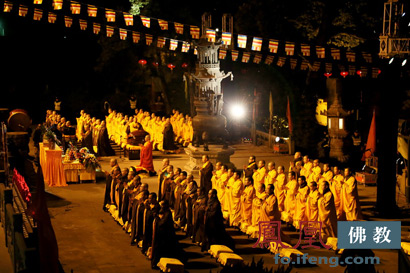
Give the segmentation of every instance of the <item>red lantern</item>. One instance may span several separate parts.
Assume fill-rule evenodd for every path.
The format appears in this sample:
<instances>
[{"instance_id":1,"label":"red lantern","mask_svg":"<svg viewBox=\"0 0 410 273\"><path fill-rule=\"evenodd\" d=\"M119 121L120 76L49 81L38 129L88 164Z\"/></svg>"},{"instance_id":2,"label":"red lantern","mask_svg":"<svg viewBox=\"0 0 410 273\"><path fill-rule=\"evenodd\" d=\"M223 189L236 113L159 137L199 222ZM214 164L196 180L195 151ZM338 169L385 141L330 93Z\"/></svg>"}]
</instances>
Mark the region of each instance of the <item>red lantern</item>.
<instances>
[{"instance_id":1,"label":"red lantern","mask_svg":"<svg viewBox=\"0 0 410 273\"><path fill-rule=\"evenodd\" d=\"M183 63L182 66L182 68L187 68L188 66L188 64L187 63Z\"/></svg>"},{"instance_id":2,"label":"red lantern","mask_svg":"<svg viewBox=\"0 0 410 273\"><path fill-rule=\"evenodd\" d=\"M175 65L171 63L166 66L171 69L171 72L175 67Z\"/></svg>"},{"instance_id":3,"label":"red lantern","mask_svg":"<svg viewBox=\"0 0 410 273\"><path fill-rule=\"evenodd\" d=\"M378 73L379 74L381 74L381 70L379 68Z\"/></svg>"},{"instance_id":4,"label":"red lantern","mask_svg":"<svg viewBox=\"0 0 410 273\"><path fill-rule=\"evenodd\" d=\"M362 74L362 72L363 71L359 70L355 73L357 73L357 76L358 74L361 78Z\"/></svg>"},{"instance_id":5,"label":"red lantern","mask_svg":"<svg viewBox=\"0 0 410 273\"><path fill-rule=\"evenodd\" d=\"M143 66L148 62L144 59L142 59L137 62Z\"/></svg>"},{"instance_id":6,"label":"red lantern","mask_svg":"<svg viewBox=\"0 0 410 273\"><path fill-rule=\"evenodd\" d=\"M153 62L152 64L154 67L158 67L159 65L159 63L157 62Z\"/></svg>"},{"instance_id":7,"label":"red lantern","mask_svg":"<svg viewBox=\"0 0 410 273\"><path fill-rule=\"evenodd\" d=\"M348 72L347 71L346 71L339 72L341 73L339 74L345 78L348 74Z\"/></svg>"},{"instance_id":8,"label":"red lantern","mask_svg":"<svg viewBox=\"0 0 410 273\"><path fill-rule=\"evenodd\" d=\"M326 76L328 78L333 75L331 74L333 73L327 72L323 74L325 75L323 76Z\"/></svg>"}]
</instances>

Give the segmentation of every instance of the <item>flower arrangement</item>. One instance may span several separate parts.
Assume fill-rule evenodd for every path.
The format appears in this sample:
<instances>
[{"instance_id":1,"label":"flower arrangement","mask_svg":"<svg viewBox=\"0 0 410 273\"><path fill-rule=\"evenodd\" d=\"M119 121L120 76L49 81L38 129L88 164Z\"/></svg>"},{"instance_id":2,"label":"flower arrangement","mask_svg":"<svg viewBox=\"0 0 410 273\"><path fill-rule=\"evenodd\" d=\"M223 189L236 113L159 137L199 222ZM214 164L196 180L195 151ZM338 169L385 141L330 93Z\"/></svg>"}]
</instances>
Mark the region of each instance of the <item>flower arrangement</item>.
<instances>
[{"instance_id":1,"label":"flower arrangement","mask_svg":"<svg viewBox=\"0 0 410 273\"><path fill-rule=\"evenodd\" d=\"M95 155L90 153L88 149L89 148L84 147L80 149L77 154L77 157L80 163L83 164L86 169L90 171L94 171L98 168L101 168L101 166L98 160L95 156Z\"/></svg>"},{"instance_id":2,"label":"flower arrangement","mask_svg":"<svg viewBox=\"0 0 410 273\"><path fill-rule=\"evenodd\" d=\"M42 129L43 135L43 139L47 139L49 141L47 142L58 144L56 145L61 145L61 144L60 140L59 140L54 132L53 132L51 127L47 127L43 126Z\"/></svg>"}]
</instances>

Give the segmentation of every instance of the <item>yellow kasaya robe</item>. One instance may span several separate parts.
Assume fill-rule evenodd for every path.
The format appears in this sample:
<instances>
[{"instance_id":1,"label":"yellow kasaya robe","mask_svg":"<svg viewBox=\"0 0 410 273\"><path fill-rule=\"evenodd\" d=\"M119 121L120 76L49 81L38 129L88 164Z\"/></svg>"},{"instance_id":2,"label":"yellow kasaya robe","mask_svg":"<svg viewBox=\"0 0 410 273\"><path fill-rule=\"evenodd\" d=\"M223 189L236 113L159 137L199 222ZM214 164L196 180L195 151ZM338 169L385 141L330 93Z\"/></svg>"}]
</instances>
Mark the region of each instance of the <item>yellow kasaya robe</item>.
<instances>
[{"instance_id":1,"label":"yellow kasaya robe","mask_svg":"<svg viewBox=\"0 0 410 273\"><path fill-rule=\"evenodd\" d=\"M286 195L286 184L287 182L286 175L283 173L277 175L276 180L274 184L274 188L275 196L277 197L278 207L278 208L280 212L284 211L284 206Z\"/></svg>"},{"instance_id":2,"label":"yellow kasaya robe","mask_svg":"<svg viewBox=\"0 0 410 273\"><path fill-rule=\"evenodd\" d=\"M276 180L277 174L277 172L274 168L273 170L268 171L265 177L265 182L264 180L265 186L266 189L267 185L272 184L274 185Z\"/></svg>"},{"instance_id":3,"label":"yellow kasaya robe","mask_svg":"<svg viewBox=\"0 0 410 273\"><path fill-rule=\"evenodd\" d=\"M342 190L344 178L344 176L340 174L339 174L335 176L334 176L331 183L330 184L330 188L334 198L335 207L336 207L337 220L345 220L345 216L343 208L342 199Z\"/></svg>"},{"instance_id":4,"label":"yellow kasaya robe","mask_svg":"<svg viewBox=\"0 0 410 273\"><path fill-rule=\"evenodd\" d=\"M347 221L351 221L362 220L363 218L359 201L359 199L357 187L357 182L353 176L352 176L344 178L344 183L342 189L342 203L344 211L346 215L346 219Z\"/></svg>"},{"instance_id":5,"label":"yellow kasaya robe","mask_svg":"<svg viewBox=\"0 0 410 273\"><path fill-rule=\"evenodd\" d=\"M254 185L249 185L244 188L241 198L242 206L242 217L241 224L245 223L249 225L253 224L252 223L252 206L253 200L255 196L255 190L253 186Z\"/></svg>"},{"instance_id":6,"label":"yellow kasaya robe","mask_svg":"<svg viewBox=\"0 0 410 273\"><path fill-rule=\"evenodd\" d=\"M231 194L230 206L230 210L229 217L230 226L239 226L239 224L242 218L241 215L242 210L241 205L241 197L243 190L243 184L241 180L237 178L237 180L233 182L231 189L230 196Z\"/></svg>"},{"instance_id":7,"label":"yellow kasaya robe","mask_svg":"<svg viewBox=\"0 0 410 273\"><path fill-rule=\"evenodd\" d=\"M298 192L296 196L296 204L293 221L293 224L297 230L300 228L299 223L301 221L305 221L307 220L306 215L306 201L309 194L309 188L306 184L306 186L302 188L299 187Z\"/></svg>"},{"instance_id":8,"label":"yellow kasaya robe","mask_svg":"<svg viewBox=\"0 0 410 273\"><path fill-rule=\"evenodd\" d=\"M184 141L185 141L184 145L187 145L192 142L193 138L193 130L192 121L188 121L185 123L184 130Z\"/></svg>"},{"instance_id":9,"label":"yellow kasaya robe","mask_svg":"<svg viewBox=\"0 0 410 273\"><path fill-rule=\"evenodd\" d=\"M307 182L309 183L310 182L318 182L319 179L321 175L321 168L320 166L316 166L311 169L311 172L307 178Z\"/></svg>"},{"instance_id":10,"label":"yellow kasaya robe","mask_svg":"<svg viewBox=\"0 0 410 273\"><path fill-rule=\"evenodd\" d=\"M327 238L328 237L337 237L337 223L336 208L335 208L333 195L330 190L323 195L320 196L318 203L319 216L319 220L322 224L322 230L321 235L325 243Z\"/></svg>"},{"instance_id":11,"label":"yellow kasaya robe","mask_svg":"<svg viewBox=\"0 0 410 273\"><path fill-rule=\"evenodd\" d=\"M252 177L254 181L254 184L255 188L258 188L260 184L264 183L265 179L265 178L267 171L265 167L263 167L258 169L253 173Z\"/></svg>"},{"instance_id":12,"label":"yellow kasaya robe","mask_svg":"<svg viewBox=\"0 0 410 273\"><path fill-rule=\"evenodd\" d=\"M287 212L289 221L291 221L293 218L296 206L296 196L298 192L299 185L296 179L293 179L286 184L286 196L284 206L285 212Z\"/></svg>"},{"instance_id":13,"label":"yellow kasaya robe","mask_svg":"<svg viewBox=\"0 0 410 273\"><path fill-rule=\"evenodd\" d=\"M260 219L260 215L261 215L260 211L263 203L264 201L267 197L267 195L265 191L264 191L260 193L259 192L255 192L255 197L252 202L252 226L258 226Z\"/></svg>"},{"instance_id":14,"label":"yellow kasaya robe","mask_svg":"<svg viewBox=\"0 0 410 273\"><path fill-rule=\"evenodd\" d=\"M325 181L329 182L330 185L333 178L333 172L331 170L327 170L329 171L323 173L322 176L323 179L324 177Z\"/></svg>"},{"instance_id":15,"label":"yellow kasaya robe","mask_svg":"<svg viewBox=\"0 0 410 273\"><path fill-rule=\"evenodd\" d=\"M216 184L217 194L218 199L220 202L222 211L225 211L226 195L225 193L227 184L229 179L228 174L226 171L225 173L221 173L221 175Z\"/></svg>"},{"instance_id":16,"label":"yellow kasaya robe","mask_svg":"<svg viewBox=\"0 0 410 273\"><path fill-rule=\"evenodd\" d=\"M142 126L144 130L148 132L148 124L150 120L150 116L145 116L147 117L144 117L141 123Z\"/></svg>"},{"instance_id":17,"label":"yellow kasaya robe","mask_svg":"<svg viewBox=\"0 0 410 273\"><path fill-rule=\"evenodd\" d=\"M309 176L312 171L313 165L311 162L306 162L308 163L304 164L300 172L300 176L305 176L307 180Z\"/></svg>"},{"instance_id":18,"label":"yellow kasaya robe","mask_svg":"<svg viewBox=\"0 0 410 273\"><path fill-rule=\"evenodd\" d=\"M139 112L137 115L137 120L140 124L141 123L144 117L144 113L143 112Z\"/></svg>"},{"instance_id":19,"label":"yellow kasaya robe","mask_svg":"<svg viewBox=\"0 0 410 273\"><path fill-rule=\"evenodd\" d=\"M214 189L218 190L217 186L217 182L220 177L222 174L222 170L220 169L221 170L216 170L214 175L213 175L211 179L212 185L212 189Z\"/></svg>"},{"instance_id":20,"label":"yellow kasaya robe","mask_svg":"<svg viewBox=\"0 0 410 273\"><path fill-rule=\"evenodd\" d=\"M232 214L231 213L231 193L233 185L235 181L233 177L230 177L226 185L225 192L225 200L224 209L222 210L228 211L228 215Z\"/></svg>"},{"instance_id":21,"label":"yellow kasaya robe","mask_svg":"<svg viewBox=\"0 0 410 273\"><path fill-rule=\"evenodd\" d=\"M177 131L177 137L183 139L184 139L184 132L183 128L184 130L185 119L182 117L180 117L177 123L178 124Z\"/></svg>"},{"instance_id":22,"label":"yellow kasaya robe","mask_svg":"<svg viewBox=\"0 0 410 273\"><path fill-rule=\"evenodd\" d=\"M310 192L307 198L306 203L306 220L309 221L318 221L318 202L320 195L318 190L317 189L315 190Z\"/></svg>"}]
</instances>

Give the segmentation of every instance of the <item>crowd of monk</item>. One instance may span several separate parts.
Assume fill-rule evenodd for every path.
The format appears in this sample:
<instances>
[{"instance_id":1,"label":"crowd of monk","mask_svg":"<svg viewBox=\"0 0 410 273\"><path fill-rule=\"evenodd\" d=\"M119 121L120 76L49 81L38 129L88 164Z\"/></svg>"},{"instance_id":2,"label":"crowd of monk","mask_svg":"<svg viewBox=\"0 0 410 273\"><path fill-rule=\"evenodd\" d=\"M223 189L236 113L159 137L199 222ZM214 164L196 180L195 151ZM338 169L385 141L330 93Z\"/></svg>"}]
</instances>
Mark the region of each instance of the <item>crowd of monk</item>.
<instances>
[{"instance_id":1,"label":"crowd of monk","mask_svg":"<svg viewBox=\"0 0 410 273\"><path fill-rule=\"evenodd\" d=\"M130 233L131 243L139 246L144 254L150 258L154 267L161 257L174 257L181 258L181 250L174 231L180 229L205 251L213 244L226 245L231 248L235 248L234 242L225 230L226 226L236 227L253 238L259 238L259 221L285 221L289 227L293 226L297 230L302 229L302 223L306 221L321 223L320 235L325 242L328 237L337 237L337 220L355 221L363 219L358 198L357 183L349 168L344 169L344 174L335 165L331 171L328 163L321 167L318 160L311 162L308 156L303 157L297 152L287 171L284 166L276 167L274 162L269 162L266 167L264 159L257 162L254 155L249 158L249 164L241 171L235 170L217 161L215 168L206 155L202 156L203 165L200 169L200 185L195 181L193 175L171 165L168 159L164 159L162 168L158 173L158 189L148 191L148 185L142 182L134 168L121 170L115 160L111 160L112 172L107 174L106 192L103 209L110 212L126 232ZM290 237L281 231L281 240L290 243Z\"/></svg>"}]
</instances>

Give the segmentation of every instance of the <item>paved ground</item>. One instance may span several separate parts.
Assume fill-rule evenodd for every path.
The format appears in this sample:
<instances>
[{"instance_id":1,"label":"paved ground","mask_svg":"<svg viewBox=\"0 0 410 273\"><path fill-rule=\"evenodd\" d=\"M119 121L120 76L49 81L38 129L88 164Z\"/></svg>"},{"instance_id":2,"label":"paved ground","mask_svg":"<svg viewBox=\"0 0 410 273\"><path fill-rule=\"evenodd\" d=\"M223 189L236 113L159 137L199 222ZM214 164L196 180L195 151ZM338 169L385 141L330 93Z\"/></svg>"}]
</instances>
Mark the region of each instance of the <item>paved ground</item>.
<instances>
[{"instance_id":1,"label":"paved ground","mask_svg":"<svg viewBox=\"0 0 410 273\"><path fill-rule=\"evenodd\" d=\"M152 272L149 262L136 246L130 246L130 238L112 218L108 213L103 212L102 205L105 184L101 180L94 184L71 184L67 187L61 188L48 188L50 211L59 246L60 260L66 272L80 272L84 273L93 272ZM186 266L187 271L202 273L216 272L221 270L218 264L209 255L200 252L200 248L178 233L187 256L189 260ZM252 247L255 241L233 229L227 230L235 240L237 247L237 254L241 255L247 263L262 259L266 268L277 268L272 255L265 250ZM264 159L268 161L275 161L277 165L287 166L291 156L275 154L265 147L256 147L249 144L234 145L236 151L231 160L239 169L246 163L250 154L255 154L258 159ZM359 192L364 213L369 220L380 220L372 217L376 198L376 188L359 186ZM374 251L376 256L380 257L381 264L375 267L381 272L397 272L397 251L389 250ZM187 161L187 156L183 154L171 155L164 155L158 152L154 152L154 165L158 170L163 157L169 157L171 162L174 166L183 168ZM303 267L295 268L291 272L345 272L343 267L329 267L329 265ZM335 252L322 249L308 249L305 251L311 256L333 256ZM130 161L123 158L118 158L121 167L128 167L138 163L138 161ZM150 189L157 190L157 177L142 180L149 184ZM292 244L296 244L299 234L293 231L286 232L292 237ZM109 170L109 158L102 158L102 170ZM408 228L403 226L402 238L408 237ZM407 221L402 223L409 225L409 219L400 219Z\"/></svg>"}]
</instances>

